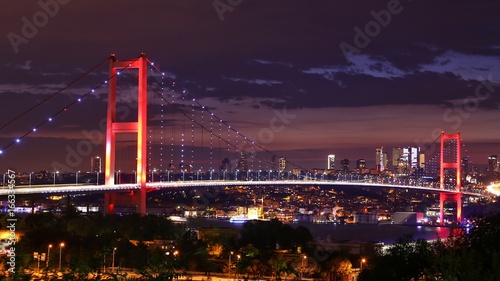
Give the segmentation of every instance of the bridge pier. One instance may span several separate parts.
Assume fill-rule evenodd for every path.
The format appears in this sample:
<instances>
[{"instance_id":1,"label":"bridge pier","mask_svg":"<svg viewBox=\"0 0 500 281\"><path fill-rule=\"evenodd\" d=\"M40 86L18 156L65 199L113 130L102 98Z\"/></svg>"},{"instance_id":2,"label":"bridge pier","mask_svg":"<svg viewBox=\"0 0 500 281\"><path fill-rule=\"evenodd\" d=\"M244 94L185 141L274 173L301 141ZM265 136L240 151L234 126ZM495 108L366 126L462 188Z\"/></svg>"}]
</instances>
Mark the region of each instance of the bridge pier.
<instances>
[{"instance_id":1,"label":"bridge pier","mask_svg":"<svg viewBox=\"0 0 500 281\"><path fill-rule=\"evenodd\" d=\"M135 205L136 207L136 212L145 216L146 212L146 193L144 188L140 190L135 190L128 193L106 193L104 196L104 206L103 210L105 215L111 215L115 213L115 208L120 205L124 206L128 206Z\"/></svg>"},{"instance_id":2,"label":"bridge pier","mask_svg":"<svg viewBox=\"0 0 500 281\"><path fill-rule=\"evenodd\" d=\"M103 211L105 215L109 215L114 214L114 209L116 202L116 194L112 193L106 193L105 192L104 197Z\"/></svg>"},{"instance_id":3,"label":"bridge pier","mask_svg":"<svg viewBox=\"0 0 500 281\"><path fill-rule=\"evenodd\" d=\"M441 192L440 195L440 224L443 225L444 223L444 205L445 201L455 201L456 203L456 220L459 224L462 220L462 202L461 193L452 194L448 193L445 193Z\"/></svg>"}]
</instances>

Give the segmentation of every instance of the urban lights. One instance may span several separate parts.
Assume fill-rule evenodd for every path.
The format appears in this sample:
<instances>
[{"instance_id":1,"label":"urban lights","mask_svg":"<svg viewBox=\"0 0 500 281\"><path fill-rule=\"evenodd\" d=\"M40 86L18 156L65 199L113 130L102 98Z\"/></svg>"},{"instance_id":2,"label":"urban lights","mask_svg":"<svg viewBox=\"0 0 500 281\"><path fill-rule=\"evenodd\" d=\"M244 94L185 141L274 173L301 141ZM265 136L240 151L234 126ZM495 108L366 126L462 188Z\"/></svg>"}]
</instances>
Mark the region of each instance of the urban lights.
<instances>
[{"instance_id":1,"label":"urban lights","mask_svg":"<svg viewBox=\"0 0 500 281\"><path fill-rule=\"evenodd\" d=\"M59 250L60 248L59 255L59 271L61 271L62 259L62 249L65 245L66 244L62 242L62 243L59 244Z\"/></svg>"},{"instance_id":2,"label":"urban lights","mask_svg":"<svg viewBox=\"0 0 500 281\"><path fill-rule=\"evenodd\" d=\"M46 266L47 267L49 266L50 252L51 247L52 249L52 244L49 244L47 250Z\"/></svg>"},{"instance_id":3,"label":"urban lights","mask_svg":"<svg viewBox=\"0 0 500 281\"><path fill-rule=\"evenodd\" d=\"M114 271L115 263L115 255L117 248L115 247L113 248L112 257L112 267L111 271L113 272Z\"/></svg>"}]
</instances>

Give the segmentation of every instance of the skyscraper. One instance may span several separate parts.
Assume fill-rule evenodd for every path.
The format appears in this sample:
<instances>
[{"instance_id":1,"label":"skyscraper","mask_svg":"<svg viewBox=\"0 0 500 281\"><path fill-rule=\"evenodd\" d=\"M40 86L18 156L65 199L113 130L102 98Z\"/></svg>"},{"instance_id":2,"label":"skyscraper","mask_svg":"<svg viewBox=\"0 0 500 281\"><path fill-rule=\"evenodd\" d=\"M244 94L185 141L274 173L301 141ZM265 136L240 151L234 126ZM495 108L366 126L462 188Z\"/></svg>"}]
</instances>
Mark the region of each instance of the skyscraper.
<instances>
[{"instance_id":1,"label":"skyscraper","mask_svg":"<svg viewBox=\"0 0 500 281\"><path fill-rule=\"evenodd\" d=\"M287 162L285 157L281 157L280 159L279 157L279 171L282 172L286 170L286 168Z\"/></svg>"},{"instance_id":2,"label":"skyscraper","mask_svg":"<svg viewBox=\"0 0 500 281\"><path fill-rule=\"evenodd\" d=\"M366 160L364 159L358 159L356 162L356 168L361 170L366 168Z\"/></svg>"},{"instance_id":3,"label":"skyscraper","mask_svg":"<svg viewBox=\"0 0 500 281\"><path fill-rule=\"evenodd\" d=\"M425 172L425 153L420 153L419 156L419 168L423 169Z\"/></svg>"},{"instance_id":4,"label":"skyscraper","mask_svg":"<svg viewBox=\"0 0 500 281\"><path fill-rule=\"evenodd\" d=\"M462 174L465 176L469 174L470 170L469 169L469 158L467 157L463 157L461 163L462 170Z\"/></svg>"},{"instance_id":5,"label":"skyscraper","mask_svg":"<svg viewBox=\"0 0 500 281\"><path fill-rule=\"evenodd\" d=\"M97 173L97 172L101 173L102 171L102 165L101 161L102 159L98 156L94 156L96 157L91 157L91 167L90 172L93 173Z\"/></svg>"},{"instance_id":6,"label":"skyscraper","mask_svg":"<svg viewBox=\"0 0 500 281\"><path fill-rule=\"evenodd\" d=\"M331 155L328 155L327 165L327 169L330 170L334 170L335 165L334 163L335 159L335 155L333 154L329 154Z\"/></svg>"},{"instance_id":7,"label":"skyscraper","mask_svg":"<svg viewBox=\"0 0 500 281\"><path fill-rule=\"evenodd\" d=\"M419 169L420 165L420 155L419 148L417 147L405 147L402 154L401 159L402 164L400 169L400 173L409 173L413 170ZM425 161L425 156L424 159Z\"/></svg>"},{"instance_id":8,"label":"skyscraper","mask_svg":"<svg viewBox=\"0 0 500 281\"><path fill-rule=\"evenodd\" d=\"M349 170L349 160L344 158L344 160L343 158L340 162L341 166L341 170L345 172L348 172Z\"/></svg>"},{"instance_id":9,"label":"skyscraper","mask_svg":"<svg viewBox=\"0 0 500 281\"><path fill-rule=\"evenodd\" d=\"M396 147L392 149L392 164L393 170L399 172L397 173L402 173L403 169L403 158L402 160L403 154L403 149L399 147Z\"/></svg>"},{"instance_id":10,"label":"skyscraper","mask_svg":"<svg viewBox=\"0 0 500 281\"><path fill-rule=\"evenodd\" d=\"M245 151L241 151L240 154L240 158L238 164L238 169L241 171L248 171L248 163L246 157L246 153Z\"/></svg>"},{"instance_id":11,"label":"skyscraper","mask_svg":"<svg viewBox=\"0 0 500 281\"><path fill-rule=\"evenodd\" d=\"M499 166L498 159L497 155L492 155L488 157L488 171L491 172L498 172L499 170Z\"/></svg>"},{"instance_id":12,"label":"skyscraper","mask_svg":"<svg viewBox=\"0 0 500 281\"><path fill-rule=\"evenodd\" d=\"M275 170L277 166L276 163L277 165L276 160L276 155L273 154L271 157L271 170Z\"/></svg>"},{"instance_id":13,"label":"skyscraper","mask_svg":"<svg viewBox=\"0 0 500 281\"><path fill-rule=\"evenodd\" d=\"M386 152L383 151L383 147L379 147L377 148L376 149L376 169L381 172L382 171L386 170L387 166L388 159L386 158L388 157Z\"/></svg>"}]
</instances>

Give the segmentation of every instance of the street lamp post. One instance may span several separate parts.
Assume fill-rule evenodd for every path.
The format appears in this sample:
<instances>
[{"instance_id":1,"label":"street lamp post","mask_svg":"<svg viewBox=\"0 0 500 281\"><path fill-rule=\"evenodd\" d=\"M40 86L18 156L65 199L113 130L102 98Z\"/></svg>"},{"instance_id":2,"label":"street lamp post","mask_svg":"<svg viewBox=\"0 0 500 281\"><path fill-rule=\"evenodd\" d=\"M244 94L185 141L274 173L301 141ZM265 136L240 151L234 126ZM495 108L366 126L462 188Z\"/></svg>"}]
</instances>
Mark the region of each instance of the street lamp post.
<instances>
[{"instance_id":1,"label":"street lamp post","mask_svg":"<svg viewBox=\"0 0 500 281\"><path fill-rule=\"evenodd\" d=\"M232 250L229 255L228 262L228 279L232 278L231 277L231 257L233 254Z\"/></svg>"},{"instance_id":2,"label":"street lamp post","mask_svg":"<svg viewBox=\"0 0 500 281\"><path fill-rule=\"evenodd\" d=\"M51 247L52 249L52 244L49 244L47 250L46 266L47 267L49 266L50 252Z\"/></svg>"},{"instance_id":3,"label":"street lamp post","mask_svg":"<svg viewBox=\"0 0 500 281\"><path fill-rule=\"evenodd\" d=\"M363 265L363 263L367 262L366 261L366 259L364 258L362 258L360 264L360 268L362 271Z\"/></svg>"},{"instance_id":4,"label":"street lamp post","mask_svg":"<svg viewBox=\"0 0 500 281\"><path fill-rule=\"evenodd\" d=\"M303 276L303 272L306 270L304 270L305 268L304 263L307 258L307 256L305 255L303 255L301 266L300 275L300 280L302 280Z\"/></svg>"},{"instance_id":5,"label":"street lamp post","mask_svg":"<svg viewBox=\"0 0 500 281\"><path fill-rule=\"evenodd\" d=\"M111 270L113 273L114 269L115 259L115 255L117 248L115 247L113 248L112 257L112 268Z\"/></svg>"},{"instance_id":6,"label":"street lamp post","mask_svg":"<svg viewBox=\"0 0 500 281\"><path fill-rule=\"evenodd\" d=\"M238 268L241 257L241 256L239 253L237 256L237 263L235 275L237 281L238 279Z\"/></svg>"},{"instance_id":7,"label":"street lamp post","mask_svg":"<svg viewBox=\"0 0 500 281\"><path fill-rule=\"evenodd\" d=\"M62 259L62 249L65 245L64 243L60 243L59 246L60 246L59 261L59 271L61 271Z\"/></svg>"},{"instance_id":8,"label":"street lamp post","mask_svg":"<svg viewBox=\"0 0 500 281\"><path fill-rule=\"evenodd\" d=\"M31 187L32 177L32 172L30 172L29 175L29 187Z\"/></svg>"},{"instance_id":9,"label":"street lamp post","mask_svg":"<svg viewBox=\"0 0 500 281\"><path fill-rule=\"evenodd\" d=\"M53 174L53 183L54 187L56 183L56 174L59 174L59 171L55 171Z\"/></svg>"}]
</instances>

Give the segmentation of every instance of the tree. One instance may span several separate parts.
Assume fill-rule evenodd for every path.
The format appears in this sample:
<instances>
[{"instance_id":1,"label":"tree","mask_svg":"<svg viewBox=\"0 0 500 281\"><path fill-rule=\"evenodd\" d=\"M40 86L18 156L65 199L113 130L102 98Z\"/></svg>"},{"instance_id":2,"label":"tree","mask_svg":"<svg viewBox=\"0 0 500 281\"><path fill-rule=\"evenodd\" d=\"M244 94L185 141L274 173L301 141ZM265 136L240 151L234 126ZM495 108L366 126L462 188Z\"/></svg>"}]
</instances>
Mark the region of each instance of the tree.
<instances>
[{"instance_id":1,"label":"tree","mask_svg":"<svg viewBox=\"0 0 500 281\"><path fill-rule=\"evenodd\" d=\"M328 267L327 276L327 280L332 280L336 281L340 279L341 280L342 280L347 276L349 276L352 272L352 265L349 259L348 259L344 257L335 257L327 262L327 269Z\"/></svg>"},{"instance_id":2,"label":"tree","mask_svg":"<svg viewBox=\"0 0 500 281\"><path fill-rule=\"evenodd\" d=\"M281 276L281 272L286 270L288 267L285 260L283 255L282 254L278 254L280 255L274 256L268 261L268 263L271 268L273 277L274 277L278 280Z\"/></svg>"},{"instance_id":3,"label":"tree","mask_svg":"<svg viewBox=\"0 0 500 281\"><path fill-rule=\"evenodd\" d=\"M378 252L371 260L371 266L368 268L364 268L360 276L360 281L367 280L418 280L424 276L427 271L431 266L433 255L431 248L428 242L422 239L415 240L410 236L405 236L400 238L397 242L386 250L386 252Z\"/></svg>"}]
</instances>

